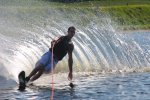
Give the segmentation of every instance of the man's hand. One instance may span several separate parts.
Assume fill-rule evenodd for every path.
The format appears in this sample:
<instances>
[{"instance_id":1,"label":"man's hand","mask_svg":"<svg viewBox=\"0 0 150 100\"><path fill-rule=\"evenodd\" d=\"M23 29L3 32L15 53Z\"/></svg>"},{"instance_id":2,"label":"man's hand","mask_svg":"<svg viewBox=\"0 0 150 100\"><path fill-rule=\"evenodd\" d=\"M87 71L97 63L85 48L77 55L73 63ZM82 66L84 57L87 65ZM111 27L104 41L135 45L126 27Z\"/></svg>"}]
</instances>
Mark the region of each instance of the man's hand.
<instances>
[{"instance_id":1,"label":"man's hand","mask_svg":"<svg viewBox=\"0 0 150 100\"><path fill-rule=\"evenodd\" d=\"M71 81L73 77L73 76L72 72L69 72L68 76L68 80Z\"/></svg>"}]
</instances>

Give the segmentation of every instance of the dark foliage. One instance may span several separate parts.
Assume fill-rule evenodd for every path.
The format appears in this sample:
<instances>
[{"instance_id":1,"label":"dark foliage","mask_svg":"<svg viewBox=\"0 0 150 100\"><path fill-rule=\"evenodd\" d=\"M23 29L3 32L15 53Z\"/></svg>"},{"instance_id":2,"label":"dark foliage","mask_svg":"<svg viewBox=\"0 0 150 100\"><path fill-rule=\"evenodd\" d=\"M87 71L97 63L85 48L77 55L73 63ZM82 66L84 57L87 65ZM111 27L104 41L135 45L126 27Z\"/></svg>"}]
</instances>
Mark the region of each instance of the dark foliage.
<instances>
[{"instance_id":1,"label":"dark foliage","mask_svg":"<svg viewBox=\"0 0 150 100\"><path fill-rule=\"evenodd\" d=\"M89 1L98 1L96 0L44 0L46 1L57 2L70 3L76 2ZM99 1L100 1L101 0L99 0Z\"/></svg>"}]
</instances>

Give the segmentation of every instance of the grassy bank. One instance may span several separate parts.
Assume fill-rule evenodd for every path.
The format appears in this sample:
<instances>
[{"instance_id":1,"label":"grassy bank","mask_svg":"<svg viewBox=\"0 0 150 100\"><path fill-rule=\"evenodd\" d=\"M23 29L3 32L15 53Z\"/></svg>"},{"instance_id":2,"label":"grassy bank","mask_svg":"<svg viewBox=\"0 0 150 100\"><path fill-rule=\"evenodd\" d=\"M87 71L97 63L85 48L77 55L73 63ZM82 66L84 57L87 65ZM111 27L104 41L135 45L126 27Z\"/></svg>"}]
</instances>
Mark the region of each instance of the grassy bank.
<instances>
[{"instance_id":1,"label":"grassy bank","mask_svg":"<svg viewBox=\"0 0 150 100\"><path fill-rule=\"evenodd\" d=\"M113 21L117 23L119 27L125 30L134 29L150 29L150 5L129 5L127 6L114 6L106 7L102 7L102 11L109 13Z\"/></svg>"}]
</instances>

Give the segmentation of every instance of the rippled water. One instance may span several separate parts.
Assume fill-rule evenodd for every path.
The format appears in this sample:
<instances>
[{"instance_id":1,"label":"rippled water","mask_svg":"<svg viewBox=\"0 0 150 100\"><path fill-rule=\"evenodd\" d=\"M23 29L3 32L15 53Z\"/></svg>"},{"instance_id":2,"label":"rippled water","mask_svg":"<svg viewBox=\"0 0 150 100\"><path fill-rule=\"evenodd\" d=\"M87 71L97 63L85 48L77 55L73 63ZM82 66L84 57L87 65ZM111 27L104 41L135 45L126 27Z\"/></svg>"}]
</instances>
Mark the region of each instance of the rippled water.
<instances>
[{"instance_id":1,"label":"rippled water","mask_svg":"<svg viewBox=\"0 0 150 100\"><path fill-rule=\"evenodd\" d=\"M75 86L72 90L68 85L68 81L60 81L55 83L55 85L54 100L150 100L149 98L150 94L150 73L146 72L142 73L128 73L122 74L124 73L110 74L97 74L97 73L78 76L74 81ZM48 100L50 99L51 91L51 86L50 84L38 82L34 83L34 85L27 87L26 91L22 92L18 91L16 85L9 84L10 81L5 81L1 79L0 85L1 87L0 92L0 96L1 100L7 99L12 100ZM7 84L8 88L6 86ZM59 76L58 74L57 77ZM45 77L48 78L50 77Z\"/></svg>"}]
</instances>

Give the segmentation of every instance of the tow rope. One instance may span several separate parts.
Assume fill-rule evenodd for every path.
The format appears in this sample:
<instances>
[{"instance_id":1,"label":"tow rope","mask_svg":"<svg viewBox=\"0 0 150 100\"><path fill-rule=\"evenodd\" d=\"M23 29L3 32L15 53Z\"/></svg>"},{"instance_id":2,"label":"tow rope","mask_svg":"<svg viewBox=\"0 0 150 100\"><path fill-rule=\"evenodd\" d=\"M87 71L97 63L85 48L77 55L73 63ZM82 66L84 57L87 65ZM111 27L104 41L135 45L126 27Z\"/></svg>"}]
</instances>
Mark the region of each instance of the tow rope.
<instances>
[{"instance_id":1,"label":"tow rope","mask_svg":"<svg viewBox=\"0 0 150 100\"><path fill-rule=\"evenodd\" d=\"M53 73L54 75L53 68L54 70L53 66L54 68L54 64L53 60L54 62L53 55L53 48L55 43L56 42L52 43L52 51L51 62L52 70L51 68L52 72L51 71L52 75L52 84L51 93L50 100L53 100L54 96L54 78Z\"/></svg>"}]
</instances>

